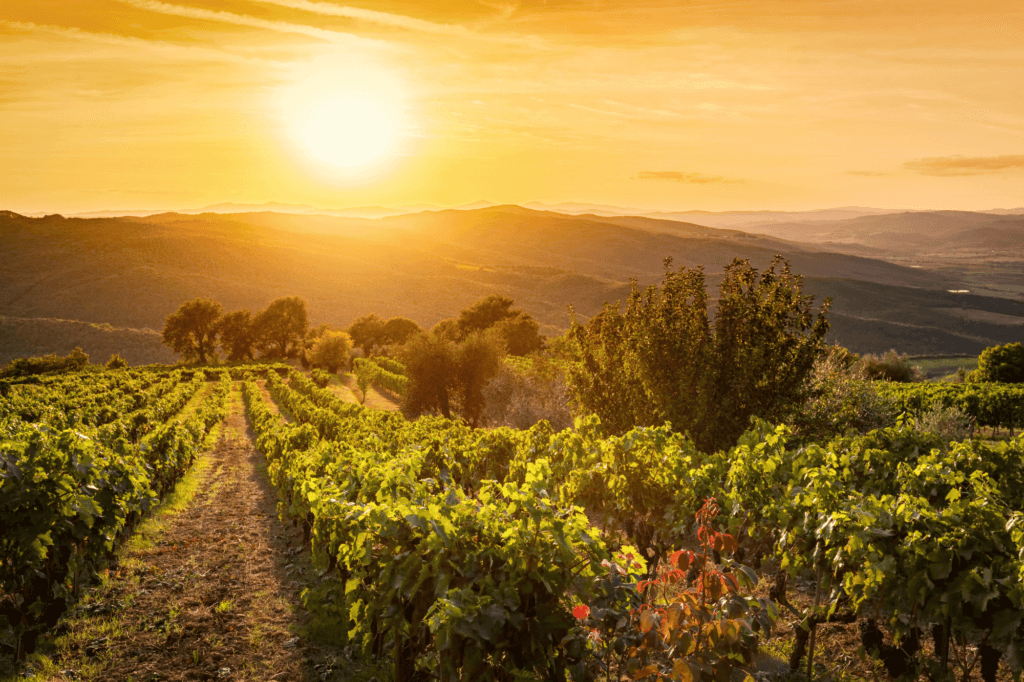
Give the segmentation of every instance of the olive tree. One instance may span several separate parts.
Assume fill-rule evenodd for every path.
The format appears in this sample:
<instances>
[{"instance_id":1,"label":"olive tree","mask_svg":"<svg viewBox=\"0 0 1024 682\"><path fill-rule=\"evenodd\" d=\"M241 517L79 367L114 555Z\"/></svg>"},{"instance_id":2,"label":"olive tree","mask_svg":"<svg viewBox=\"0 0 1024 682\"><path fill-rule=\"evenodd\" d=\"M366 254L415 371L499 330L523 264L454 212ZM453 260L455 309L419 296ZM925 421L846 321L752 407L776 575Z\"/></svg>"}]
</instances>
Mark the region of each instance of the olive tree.
<instances>
[{"instance_id":1,"label":"olive tree","mask_svg":"<svg viewBox=\"0 0 1024 682\"><path fill-rule=\"evenodd\" d=\"M216 341L218 330L218 322L222 313L221 304L210 299L198 298L181 305L178 310L167 317L162 334L163 342L177 353L181 354L187 362L197 361L202 364L216 358Z\"/></svg>"}]
</instances>

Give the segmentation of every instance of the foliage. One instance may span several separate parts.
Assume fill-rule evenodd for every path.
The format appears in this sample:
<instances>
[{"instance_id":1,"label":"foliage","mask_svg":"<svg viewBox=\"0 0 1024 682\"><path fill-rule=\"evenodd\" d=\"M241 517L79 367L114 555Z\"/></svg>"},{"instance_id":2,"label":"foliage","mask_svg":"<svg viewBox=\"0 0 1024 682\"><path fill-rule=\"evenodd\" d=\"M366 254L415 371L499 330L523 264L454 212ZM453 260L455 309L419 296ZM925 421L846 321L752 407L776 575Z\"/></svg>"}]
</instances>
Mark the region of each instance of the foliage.
<instances>
[{"instance_id":1,"label":"foliage","mask_svg":"<svg viewBox=\"0 0 1024 682\"><path fill-rule=\"evenodd\" d=\"M0 370L0 378L16 378L51 373L73 372L82 370L88 365L89 357L81 348L77 347L66 356L60 356L53 354L28 358L18 358L13 360Z\"/></svg>"},{"instance_id":2,"label":"foliage","mask_svg":"<svg viewBox=\"0 0 1024 682\"><path fill-rule=\"evenodd\" d=\"M305 301L297 296L277 298L263 311L256 315L252 323L253 334L256 346L260 348L265 358L281 359L296 356L301 349L308 329L307 311Z\"/></svg>"},{"instance_id":3,"label":"foliage","mask_svg":"<svg viewBox=\"0 0 1024 682\"><path fill-rule=\"evenodd\" d=\"M197 362L205 365L216 357L216 340L218 332L218 324L222 311L221 304L210 299L198 298L182 304L177 311L167 317L162 334L163 342L173 350L183 356L186 362Z\"/></svg>"},{"instance_id":4,"label":"foliage","mask_svg":"<svg viewBox=\"0 0 1024 682\"><path fill-rule=\"evenodd\" d=\"M378 358L370 359L356 358L353 363L358 385L365 401L365 392L371 383L375 384L382 389L396 396L405 396L408 388L408 379L405 375L391 371L386 368L401 364L385 358Z\"/></svg>"},{"instance_id":5,"label":"foliage","mask_svg":"<svg viewBox=\"0 0 1024 682\"><path fill-rule=\"evenodd\" d=\"M876 389L880 395L893 401L898 411L919 415L936 407L956 407L971 418L977 425L984 426L1016 428L1024 425L1024 388L1016 384L1004 384L988 382L958 384L950 383L926 383L904 384L888 382L876 382Z\"/></svg>"},{"instance_id":6,"label":"foliage","mask_svg":"<svg viewBox=\"0 0 1024 682\"><path fill-rule=\"evenodd\" d=\"M637 425L651 425L669 421L676 429L689 433L703 451L729 447L747 427L752 415L777 420L802 399L806 378L822 348L827 327L827 301L816 316L812 310L812 297L802 295L802 278L791 274L788 264L779 257L761 274L746 261L737 260L727 267L721 286L713 328L710 322L703 269L671 271L668 258L662 287L634 288L623 312L611 305L584 325L574 321L571 332L577 360L569 365L567 379L572 397L582 411L599 414L603 425L613 433L622 433Z\"/></svg>"},{"instance_id":7,"label":"foliage","mask_svg":"<svg viewBox=\"0 0 1024 682\"><path fill-rule=\"evenodd\" d=\"M479 424L486 405L484 389L487 384L499 370L504 352L503 346L496 336L492 334L478 332L468 336L458 347L456 380L457 384L458 408L462 417L468 421L471 427L475 427Z\"/></svg>"},{"instance_id":8,"label":"foliage","mask_svg":"<svg viewBox=\"0 0 1024 682\"><path fill-rule=\"evenodd\" d=\"M719 512L716 500L710 497L697 513L699 551L679 550L673 553L664 571L653 580L639 580L635 587L638 594L628 610L603 604L594 608L582 604L573 614L581 623L573 644L579 647L582 633L595 654L591 666L580 665L572 671L574 680L594 680L601 672L610 677L612 670L633 680L666 678L696 682L702 679L721 681L733 679L734 670L744 672L749 681L759 636L769 637L777 614L774 604L767 600L745 597L740 588L752 589L758 581L755 572L727 558L737 549L736 540L730 535L716 531L712 524ZM631 547L619 563L610 565L611 578L604 578L605 583L615 587L616 578L628 578L634 565L643 561Z\"/></svg>"},{"instance_id":9,"label":"foliage","mask_svg":"<svg viewBox=\"0 0 1024 682\"><path fill-rule=\"evenodd\" d=\"M1018 342L987 348L980 355L978 361L977 379L981 381L1012 383L1024 383L1024 344Z\"/></svg>"},{"instance_id":10,"label":"foliage","mask_svg":"<svg viewBox=\"0 0 1024 682\"><path fill-rule=\"evenodd\" d=\"M947 444L963 441L972 437L974 430L974 419L959 407L954 406L946 407L939 405L935 405L920 415L916 421L917 428L922 432L937 435Z\"/></svg>"},{"instance_id":11,"label":"foliage","mask_svg":"<svg viewBox=\"0 0 1024 682\"><path fill-rule=\"evenodd\" d=\"M79 584L111 558L115 546L122 536L187 469L210 428L225 417L224 403L231 381L227 376L185 420L170 420L206 383L202 372L188 378L179 371L166 377L126 372L91 375L68 375L48 386L21 386L8 401L20 417L35 417L34 423L0 417L0 516L4 519L4 531L0 536L0 592L10 597L0 609L0 620L6 619L20 639L20 654L29 652L40 630L53 625ZM29 403L42 403L34 410Z\"/></svg>"},{"instance_id":12,"label":"foliage","mask_svg":"<svg viewBox=\"0 0 1024 682\"><path fill-rule=\"evenodd\" d=\"M881 356L869 354L864 355L861 359L867 379L907 383L923 381L923 373L920 367L912 365L906 354L899 354L893 349Z\"/></svg>"},{"instance_id":13,"label":"foliage","mask_svg":"<svg viewBox=\"0 0 1024 682\"><path fill-rule=\"evenodd\" d=\"M221 347L228 360L232 362L249 361L254 359L254 346L255 342L252 315L249 310L239 310L223 315L218 323L217 333Z\"/></svg>"},{"instance_id":14,"label":"foliage","mask_svg":"<svg viewBox=\"0 0 1024 682\"><path fill-rule=\"evenodd\" d=\"M797 435L806 440L828 440L852 430L863 433L892 424L896 418L897 412L893 398L880 395L874 383L867 378L863 364L858 361L857 357L841 346L833 346L817 358L808 380L807 397L805 401L794 408L787 420Z\"/></svg>"},{"instance_id":15,"label":"foliage","mask_svg":"<svg viewBox=\"0 0 1024 682\"><path fill-rule=\"evenodd\" d=\"M415 322L407 318L399 317L389 318L384 324L381 331L381 339L382 345L399 346L405 343L415 335L423 332L422 328Z\"/></svg>"},{"instance_id":16,"label":"foliage","mask_svg":"<svg viewBox=\"0 0 1024 682\"><path fill-rule=\"evenodd\" d=\"M115 353L110 357L105 365L106 369L116 370L119 369L126 369L128 365L127 361L118 354Z\"/></svg>"},{"instance_id":17,"label":"foliage","mask_svg":"<svg viewBox=\"0 0 1024 682\"><path fill-rule=\"evenodd\" d=\"M486 424L494 426L509 426L520 429L526 429L545 419L557 431L571 427L573 422L563 370L560 365L551 360L532 355L521 359L507 356L498 371L484 388L485 407L483 417Z\"/></svg>"},{"instance_id":18,"label":"foliage","mask_svg":"<svg viewBox=\"0 0 1024 682\"><path fill-rule=\"evenodd\" d=\"M372 353L375 346L380 345L385 323L381 318L374 314L369 314L355 320L347 330L354 344L362 349L364 357L369 357Z\"/></svg>"},{"instance_id":19,"label":"foliage","mask_svg":"<svg viewBox=\"0 0 1024 682\"><path fill-rule=\"evenodd\" d=\"M352 339L346 332L327 331L316 340L310 352L307 356L311 366L325 369L332 374L336 373L342 368L347 366L352 347Z\"/></svg>"},{"instance_id":20,"label":"foliage","mask_svg":"<svg viewBox=\"0 0 1024 682\"><path fill-rule=\"evenodd\" d=\"M320 388L325 388L330 384L331 376L328 372L320 369L314 369L310 372L310 376L313 382Z\"/></svg>"},{"instance_id":21,"label":"foliage","mask_svg":"<svg viewBox=\"0 0 1024 682\"><path fill-rule=\"evenodd\" d=\"M504 344L508 354L522 356L540 349L544 343L539 333L539 324L528 314L512 307L515 302L510 298L498 295L490 295L462 311L456 321L458 331L453 340L464 341L473 334L493 329Z\"/></svg>"},{"instance_id":22,"label":"foliage","mask_svg":"<svg viewBox=\"0 0 1024 682\"><path fill-rule=\"evenodd\" d=\"M417 416L423 414L439 413L446 418L451 418L454 400L452 395L455 390L455 377L458 365L456 345L452 342L432 333L416 336L402 348L399 358L407 369L409 381L403 410L407 416Z\"/></svg>"}]
</instances>

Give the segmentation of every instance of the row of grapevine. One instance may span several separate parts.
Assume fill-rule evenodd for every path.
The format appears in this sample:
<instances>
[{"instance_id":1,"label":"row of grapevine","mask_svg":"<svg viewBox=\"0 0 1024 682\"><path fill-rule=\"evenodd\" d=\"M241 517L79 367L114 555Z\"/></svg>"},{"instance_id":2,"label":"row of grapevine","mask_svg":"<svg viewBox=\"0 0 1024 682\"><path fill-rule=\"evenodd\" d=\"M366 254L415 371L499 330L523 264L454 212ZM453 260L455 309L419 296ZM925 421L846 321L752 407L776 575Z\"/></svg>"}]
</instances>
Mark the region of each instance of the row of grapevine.
<instances>
[{"instance_id":1,"label":"row of grapevine","mask_svg":"<svg viewBox=\"0 0 1024 682\"><path fill-rule=\"evenodd\" d=\"M411 423L392 418L378 420L371 409L350 412L338 439L322 439L311 424L284 425L266 406L255 383L247 383L244 393L260 449L267 455L272 482L279 488L281 516L307 525L317 562L340 573L343 592L336 599L339 620L348 623L350 638L378 652L385 641L394 641L400 680L417 659L442 677L473 674L489 680L513 670L531 670L560 680L573 662L559 645L574 627L571 596L593 597L593 577L608 554L579 508L555 506L548 494L550 470L542 460L527 465L522 483L479 478L471 493L455 481L452 474L463 467L462 451L447 448L453 440L433 440L431 426L438 425L456 440L477 435L440 419ZM280 384L273 389L285 404L298 404L295 391ZM396 441L412 444L396 450Z\"/></svg>"},{"instance_id":2,"label":"row of grapevine","mask_svg":"<svg viewBox=\"0 0 1024 682\"><path fill-rule=\"evenodd\" d=\"M919 414L935 406L958 408L975 419L977 425L1010 428L1024 427L1024 387L1019 384L1004 384L988 382L959 384L945 383L909 383L875 382L881 396L894 400L899 411Z\"/></svg>"},{"instance_id":3,"label":"row of grapevine","mask_svg":"<svg viewBox=\"0 0 1024 682\"><path fill-rule=\"evenodd\" d=\"M954 653L976 645L983 678L991 680L1000 657L1016 672L1024 666L1017 654L1024 642L1024 438L992 447L975 440L948 446L939 438L918 432L910 419L871 434L797 448L788 444L788 429L759 423L731 451L705 455L669 427L639 428L619 437L604 437L597 417L578 419L575 430L555 434L543 423L527 431L474 431L459 423L435 418L406 422L374 411L335 407L334 399L294 378L275 393L282 402L304 400L340 419L331 432L301 424L292 426L293 440L270 435L278 446L268 449L282 494L282 513L309 526L316 551L352 579L345 607L362 614L367 593L394 600L374 603L396 618L387 627L411 637L424 636L413 616L429 612L392 594L385 578L413 600L418 583L406 584L403 571L435 561L425 547L446 548L449 537L481 530L456 511L468 499L484 514L497 486L530 487L555 510L586 509L607 526L623 533L657 564L692 531L694 515L712 495L724 500L721 522L730 524L742 552L774 554L786 570L815 572L827 597L824 607L807 613L808 624L836 617L864 620L865 647L883 658L894 674L927 666L942 679L951 659L969 666L970 657ZM420 523L409 505L416 501L439 515ZM934 638L936 655L925 658L919 643L926 634ZM407 566L379 560L389 553L418 559ZM391 544L391 533L403 534L415 545ZM894 644L884 642L881 628L887 629ZM295 413L301 423L309 414Z\"/></svg>"},{"instance_id":4,"label":"row of grapevine","mask_svg":"<svg viewBox=\"0 0 1024 682\"><path fill-rule=\"evenodd\" d=\"M383 389L397 396L404 396L407 390L408 378L403 374L393 372L378 362L381 358L369 359L357 358L352 362L360 387L372 383ZM394 363L391 367L399 363Z\"/></svg>"},{"instance_id":5,"label":"row of grapevine","mask_svg":"<svg viewBox=\"0 0 1024 682\"><path fill-rule=\"evenodd\" d=\"M149 406L122 414L98 427L77 419L72 427L52 425L60 420L50 413L51 423L29 423L14 415L0 421L0 518L4 519L4 531L0 538L0 591L13 597L0 614L13 626L23 651L30 650L40 631L54 623L82 579L110 560L118 540L164 495L192 462L211 427L225 418L225 401L232 380L226 375L184 420L172 418L205 387L204 376L199 372L189 381L170 387L158 380L152 393L144 391L144 381L133 384L140 392L128 395L122 407L150 402ZM146 434L138 443L132 442L144 425Z\"/></svg>"}]
</instances>

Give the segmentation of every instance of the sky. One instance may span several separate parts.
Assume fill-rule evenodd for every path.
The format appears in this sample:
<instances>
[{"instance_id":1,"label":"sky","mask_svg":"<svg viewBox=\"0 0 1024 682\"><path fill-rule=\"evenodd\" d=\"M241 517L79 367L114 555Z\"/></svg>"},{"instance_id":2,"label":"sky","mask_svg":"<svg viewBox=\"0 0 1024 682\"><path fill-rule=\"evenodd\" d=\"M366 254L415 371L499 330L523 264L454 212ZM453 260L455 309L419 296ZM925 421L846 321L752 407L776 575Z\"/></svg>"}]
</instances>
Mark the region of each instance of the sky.
<instances>
[{"instance_id":1,"label":"sky","mask_svg":"<svg viewBox=\"0 0 1024 682\"><path fill-rule=\"evenodd\" d=\"M1024 7L1019 0L903 0L351 0L0 0L0 208L24 213L195 208L218 203L298 203L323 207L457 205L483 200L501 203L584 202L666 210L796 210L842 206L923 209L983 209L1024 207Z\"/></svg>"}]
</instances>

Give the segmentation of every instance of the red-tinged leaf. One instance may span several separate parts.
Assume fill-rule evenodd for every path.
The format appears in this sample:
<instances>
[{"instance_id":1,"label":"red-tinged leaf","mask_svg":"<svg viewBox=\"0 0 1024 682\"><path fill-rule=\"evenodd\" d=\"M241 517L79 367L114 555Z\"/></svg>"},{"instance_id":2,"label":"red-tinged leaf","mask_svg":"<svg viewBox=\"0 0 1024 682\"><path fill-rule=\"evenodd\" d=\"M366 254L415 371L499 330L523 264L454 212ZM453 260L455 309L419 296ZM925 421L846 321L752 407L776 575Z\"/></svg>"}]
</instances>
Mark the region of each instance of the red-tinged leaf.
<instances>
[{"instance_id":1,"label":"red-tinged leaf","mask_svg":"<svg viewBox=\"0 0 1024 682\"><path fill-rule=\"evenodd\" d=\"M724 588L729 591L734 592L738 592L738 582L736 576L732 574L723 574L721 577L722 583Z\"/></svg>"},{"instance_id":2,"label":"red-tinged leaf","mask_svg":"<svg viewBox=\"0 0 1024 682\"><path fill-rule=\"evenodd\" d=\"M730 553L735 553L738 548L738 543L734 536L727 534L722 534L723 551Z\"/></svg>"},{"instance_id":3,"label":"red-tinged leaf","mask_svg":"<svg viewBox=\"0 0 1024 682\"><path fill-rule=\"evenodd\" d=\"M677 550L670 555L669 564L675 566L679 560L681 555L683 554L683 550Z\"/></svg>"},{"instance_id":4,"label":"red-tinged leaf","mask_svg":"<svg viewBox=\"0 0 1024 682\"><path fill-rule=\"evenodd\" d=\"M679 551L672 564L682 571L687 571L693 559L693 554L688 551Z\"/></svg>"},{"instance_id":5,"label":"red-tinged leaf","mask_svg":"<svg viewBox=\"0 0 1024 682\"><path fill-rule=\"evenodd\" d=\"M579 620L583 620L587 618L590 614L591 610L587 605L579 605L574 608L572 612L574 617Z\"/></svg>"}]
</instances>

